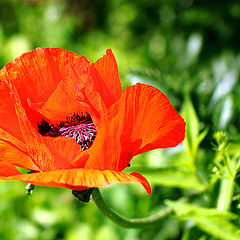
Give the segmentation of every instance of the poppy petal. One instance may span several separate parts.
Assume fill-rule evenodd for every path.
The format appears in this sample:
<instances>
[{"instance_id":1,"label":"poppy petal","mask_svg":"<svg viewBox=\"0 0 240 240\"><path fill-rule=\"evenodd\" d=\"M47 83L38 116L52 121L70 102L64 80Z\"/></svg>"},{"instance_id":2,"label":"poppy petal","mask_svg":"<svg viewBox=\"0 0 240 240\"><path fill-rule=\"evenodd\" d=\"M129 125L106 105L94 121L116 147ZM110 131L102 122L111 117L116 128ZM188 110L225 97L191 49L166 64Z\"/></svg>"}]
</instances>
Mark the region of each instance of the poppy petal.
<instances>
[{"instance_id":1,"label":"poppy petal","mask_svg":"<svg viewBox=\"0 0 240 240\"><path fill-rule=\"evenodd\" d=\"M0 107L1 105L0 112L0 128L2 128L4 130L24 142L22 134L20 130L16 114L15 109L10 96L9 93L9 89L3 80L2 78L0 81Z\"/></svg>"},{"instance_id":2,"label":"poppy petal","mask_svg":"<svg viewBox=\"0 0 240 240\"><path fill-rule=\"evenodd\" d=\"M68 69L79 57L77 54L58 48L37 48L35 50L25 53L12 61L0 70L0 103L1 107L0 114L0 127L23 141L23 137L20 131L15 111L7 90L2 81L6 81L10 80L16 86L23 104L28 114L27 108L27 98L29 98L31 102L45 102L53 91L55 90L58 84L64 77Z\"/></svg>"},{"instance_id":3,"label":"poppy petal","mask_svg":"<svg viewBox=\"0 0 240 240\"><path fill-rule=\"evenodd\" d=\"M106 186L113 183L118 182L123 183L140 182L149 194L151 193L151 189L149 184L145 178L139 174L134 173L130 174L125 173L121 172L107 170L103 171L88 169L71 169L67 170L61 170L45 172L34 173L28 174L23 174L9 177L8 180L16 180L34 184L34 185L47 186L51 186L68 188L76 190L80 190L83 188L93 188Z\"/></svg>"},{"instance_id":4,"label":"poppy petal","mask_svg":"<svg viewBox=\"0 0 240 240\"><path fill-rule=\"evenodd\" d=\"M72 116L75 113L83 113L87 111L87 107L78 101L76 100L77 96L79 90L83 88L87 80L88 70L90 63L85 57L79 57L79 59L70 67L68 72L63 80L59 84L55 91L51 95L45 104L41 104L41 105L38 111L53 123L57 122L58 123L61 121L65 121L68 116Z\"/></svg>"},{"instance_id":5,"label":"poppy petal","mask_svg":"<svg viewBox=\"0 0 240 240\"><path fill-rule=\"evenodd\" d=\"M92 147L82 153L84 154L88 154L89 158L86 164L86 168L106 170L105 169L120 171L127 167L127 166L134 155L158 148L162 148L173 147L179 144L184 139L185 131L185 122L173 107L165 95L157 89L151 86L143 84L136 84L136 85L126 88L120 100L110 108L100 120L97 130L97 135Z\"/></svg>"},{"instance_id":6,"label":"poppy petal","mask_svg":"<svg viewBox=\"0 0 240 240\"><path fill-rule=\"evenodd\" d=\"M34 170L38 171L39 169L33 162L27 153L9 141L3 140L0 137L0 162L7 162L12 164L12 165L21 167L27 169Z\"/></svg>"},{"instance_id":7,"label":"poppy petal","mask_svg":"<svg viewBox=\"0 0 240 240\"><path fill-rule=\"evenodd\" d=\"M78 92L77 100L82 103L87 103L89 107L89 112L96 121L93 123L97 124L98 121L103 113L106 112L106 106L99 92L97 90L96 92L95 86L93 80L91 76L89 76L85 87Z\"/></svg>"},{"instance_id":8,"label":"poppy petal","mask_svg":"<svg viewBox=\"0 0 240 240\"><path fill-rule=\"evenodd\" d=\"M19 121L19 125L23 135L26 145L29 156L32 158L36 166L43 171L56 170L54 169L68 168L70 165L67 159L54 159L52 154L51 152L47 147L42 136L38 133L32 125L27 116L21 102L20 98L16 89L14 85L10 82L9 81L9 85L10 91L17 115L18 121Z\"/></svg>"},{"instance_id":9,"label":"poppy petal","mask_svg":"<svg viewBox=\"0 0 240 240\"><path fill-rule=\"evenodd\" d=\"M8 132L7 132L0 128L0 140L4 141L9 142L14 145L22 151L26 152L26 144L21 141L13 136Z\"/></svg>"},{"instance_id":10,"label":"poppy petal","mask_svg":"<svg viewBox=\"0 0 240 240\"><path fill-rule=\"evenodd\" d=\"M108 49L103 57L99 59L94 63L92 65L92 70L96 69L101 78L97 77L95 85L98 87L100 93L104 100L109 102L109 104L113 104L115 102L121 97L122 92L121 81L120 83L118 68L116 60L113 54L111 49ZM91 73L96 74L95 70Z\"/></svg>"},{"instance_id":11,"label":"poppy petal","mask_svg":"<svg viewBox=\"0 0 240 240\"><path fill-rule=\"evenodd\" d=\"M73 168L73 166L70 162L78 156L82 151L81 146L77 143L75 139L67 137L63 137L59 136L61 137L54 137L56 138L50 137L43 137L43 139L47 147L50 151L52 155L53 158L59 162L62 162L61 168L70 169L68 168ZM85 161L82 161L82 164L80 164L80 167L83 167L85 165Z\"/></svg>"},{"instance_id":12,"label":"poppy petal","mask_svg":"<svg viewBox=\"0 0 240 240\"><path fill-rule=\"evenodd\" d=\"M0 74L0 79L10 79L12 83L16 86L20 97L23 102L28 98L33 102L45 102L53 91L55 90L58 84L64 77L68 69L79 57L77 54L58 48L38 48L34 50L26 53L8 63L5 67L1 69Z\"/></svg>"},{"instance_id":13,"label":"poppy petal","mask_svg":"<svg viewBox=\"0 0 240 240\"><path fill-rule=\"evenodd\" d=\"M107 50L107 53L95 63L91 64L85 57L80 57L69 69L64 80L60 82L57 88L44 105L38 109L39 112L53 122L65 120L67 116L73 115L74 113L87 112L92 116L95 123L105 111L109 107L120 98L122 91L118 71L117 64L111 50Z\"/></svg>"},{"instance_id":14,"label":"poppy petal","mask_svg":"<svg viewBox=\"0 0 240 240\"><path fill-rule=\"evenodd\" d=\"M122 89L117 65L116 61L111 49L108 49L105 55L94 63L91 64L90 68L90 72L87 83L85 89L85 94L86 98L92 107L98 114L99 117L114 103L119 99L122 93Z\"/></svg>"},{"instance_id":15,"label":"poppy petal","mask_svg":"<svg viewBox=\"0 0 240 240\"><path fill-rule=\"evenodd\" d=\"M16 169L12 164L4 162L0 162L0 180L4 180L5 178L3 177L7 177L21 174L21 172Z\"/></svg>"},{"instance_id":16,"label":"poppy petal","mask_svg":"<svg viewBox=\"0 0 240 240\"><path fill-rule=\"evenodd\" d=\"M147 192L147 193L151 194L152 190L151 191L151 187L149 183L146 179L146 178L141 175L141 174L137 172L132 172L134 173L130 173L130 175L137 177L140 181L143 186Z\"/></svg>"}]
</instances>

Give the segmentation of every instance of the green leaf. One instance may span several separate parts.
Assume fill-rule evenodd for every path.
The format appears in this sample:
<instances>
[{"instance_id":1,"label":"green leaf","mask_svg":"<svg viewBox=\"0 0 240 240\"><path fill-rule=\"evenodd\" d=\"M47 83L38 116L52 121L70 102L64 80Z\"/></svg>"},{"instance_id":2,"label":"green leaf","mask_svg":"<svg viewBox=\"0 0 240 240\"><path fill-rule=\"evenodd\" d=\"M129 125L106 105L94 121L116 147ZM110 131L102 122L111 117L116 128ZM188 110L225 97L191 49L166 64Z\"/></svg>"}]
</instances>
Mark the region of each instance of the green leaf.
<instances>
[{"instance_id":1,"label":"green leaf","mask_svg":"<svg viewBox=\"0 0 240 240\"><path fill-rule=\"evenodd\" d=\"M195 221L199 228L208 233L220 239L227 240L238 240L240 239L240 235L238 231L240 229L235 225L230 222L231 221L226 220L222 217L208 217L210 218L204 217L193 218L194 222Z\"/></svg>"},{"instance_id":2,"label":"green leaf","mask_svg":"<svg viewBox=\"0 0 240 240\"><path fill-rule=\"evenodd\" d=\"M239 155L240 155L239 148L240 150L240 137L236 137L238 138L230 139L227 149L228 154Z\"/></svg>"},{"instance_id":3,"label":"green leaf","mask_svg":"<svg viewBox=\"0 0 240 240\"><path fill-rule=\"evenodd\" d=\"M208 128L207 128L203 130L198 136L196 140L196 141L195 145L196 143L199 147L199 145L203 140L207 134L209 130Z\"/></svg>"},{"instance_id":4,"label":"green leaf","mask_svg":"<svg viewBox=\"0 0 240 240\"><path fill-rule=\"evenodd\" d=\"M193 144L193 151L196 155L197 153L197 151L200 144L206 136L209 130L207 127L206 129L205 129L198 135L196 140Z\"/></svg>"},{"instance_id":5,"label":"green leaf","mask_svg":"<svg viewBox=\"0 0 240 240\"><path fill-rule=\"evenodd\" d=\"M167 200L166 203L176 212L178 216L187 220L188 219L192 217L222 217L234 220L235 219L238 217L234 214L230 212L224 211L220 211L214 208L208 208L200 207L196 205L191 205L193 204L186 203L179 201L173 201Z\"/></svg>"},{"instance_id":6,"label":"green leaf","mask_svg":"<svg viewBox=\"0 0 240 240\"><path fill-rule=\"evenodd\" d=\"M194 161L195 163L198 148L198 144L196 144L198 140L199 130L199 121L198 117L191 100L189 96L189 95L186 94L184 103L183 108L183 114L182 112L183 117L186 122L186 135L185 140L184 142L186 151L188 158L192 164L191 168L193 172L197 169L195 169Z\"/></svg>"},{"instance_id":7,"label":"green leaf","mask_svg":"<svg viewBox=\"0 0 240 240\"><path fill-rule=\"evenodd\" d=\"M190 143L191 147L193 144L197 139L199 132L199 121L198 117L191 100L189 96L187 95L186 95L183 107L183 117L185 120L187 124L186 127L186 138Z\"/></svg>"},{"instance_id":8,"label":"green leaf","mask_svg":"<svg viewBox=\"0 0 240 240\"><path fill-rule=\"evenodd\" d=\"M134 171L140 172L142 174L152 183L154 184L167 186L172 187L176 187L188 189L193 189L198 191L202 191L205 190L205 187L201 182L197 176L193 173L192 172L183 170L179 168L173 167L167 167L148 169L145 168L144 170L136 168L137 167L131 167L131 172Z\"/></svg>"},{"instance_id":9,"label":"green leaf","mask_svg":"<svg viewBox=\"0 0 240 240\"><path fill-rule=\"evenodd\" d=\"M238 232L238 227L230 221L237 219L236 215L230 212L224 211L219 211L216 209L205 208L196 206L178 201L169 201L169 200L165 203L172 208L177 215L177 217L183 220L194 220L197 225L200 229L211 235L220 239L229 240L240 240L240 235Z\"/></svg>"}]
</instances>

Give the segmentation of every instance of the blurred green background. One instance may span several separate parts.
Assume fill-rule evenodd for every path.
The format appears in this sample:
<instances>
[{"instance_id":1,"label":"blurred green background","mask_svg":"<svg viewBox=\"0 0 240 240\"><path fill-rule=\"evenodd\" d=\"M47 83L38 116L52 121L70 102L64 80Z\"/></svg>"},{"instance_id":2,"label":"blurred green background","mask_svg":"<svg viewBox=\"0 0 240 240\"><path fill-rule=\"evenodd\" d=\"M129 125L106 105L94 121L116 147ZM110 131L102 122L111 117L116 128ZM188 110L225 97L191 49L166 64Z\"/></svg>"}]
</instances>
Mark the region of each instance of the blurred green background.
<instances>
[{"instance_id":1,"label":"blurred green background","mask_svg":"<svg viewBox=\"0 0 240 240\"><path fill-rule=\"evenodd\" d=\"M173 149L156 150L134 158L128 171L139 171L150 181L153 191L150 197L139 184L114 184L101 190L108 204L126 217L143 217L153 214L167 205L173 208L174 213L155 228L146 230L126 229L119 227L104 217L92 203L78 203L68 189L37 187L31 196L25 195L24 183L0 182L0 240L12 240L33 239L50 240L55 239L80 240L134 240L219 239L240 239L239 230L239 162L240 142L239 138L240 124L240 92L239 81L240 59L240 5L239 0L218 1L214 0L106 0L0 0L0 68L22 53L37 47L60 47L84 55L93 62L103 55L107 48L111 48L117 60L123 88L138 81L156 86L167 95L176 109L182 113L188 125L185 143ZM230 179L234 184L226 214L219 214L220 195L224 194L220 184L224 179ZM187 206L177 199L185 198Z\"/></svg>"}]
</instances>

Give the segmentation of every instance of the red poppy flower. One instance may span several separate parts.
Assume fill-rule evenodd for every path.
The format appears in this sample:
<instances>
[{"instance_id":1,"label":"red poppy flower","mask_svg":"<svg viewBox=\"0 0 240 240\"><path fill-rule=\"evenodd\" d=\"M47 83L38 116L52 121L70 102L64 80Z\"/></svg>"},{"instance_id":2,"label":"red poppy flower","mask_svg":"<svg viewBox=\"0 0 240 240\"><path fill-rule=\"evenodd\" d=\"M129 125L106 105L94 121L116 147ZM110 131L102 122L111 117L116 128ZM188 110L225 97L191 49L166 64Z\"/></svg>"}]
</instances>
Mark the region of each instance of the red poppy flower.
<instances>
[{"instance_id":1,"label":"red poppy flower","mask_svg":"<svg viewBox=\"0 0 240 240\"><path fill-rule=\"evenodd\" d=\"M37 185L63 187L75 190L81 190L89 188L100 187L116 182L128 183L133 182L141 182L149 194L151 191L150 185L144 177L138 173L129 174L122 172L135 155L154 149L172 147L177 145L184 139L185 131L185 123L170 103L166 96L157 89L151 86L143 84L138 84L128 87L122 92L116 60L111 50L107 50L106 54L95 63L91 63L85 58L59 48L40 48L28 52L8 63L0 72L0 180L17 180ZM21 174L15 166L31 170L31 174Z\"/></svg>"}]
</instances>

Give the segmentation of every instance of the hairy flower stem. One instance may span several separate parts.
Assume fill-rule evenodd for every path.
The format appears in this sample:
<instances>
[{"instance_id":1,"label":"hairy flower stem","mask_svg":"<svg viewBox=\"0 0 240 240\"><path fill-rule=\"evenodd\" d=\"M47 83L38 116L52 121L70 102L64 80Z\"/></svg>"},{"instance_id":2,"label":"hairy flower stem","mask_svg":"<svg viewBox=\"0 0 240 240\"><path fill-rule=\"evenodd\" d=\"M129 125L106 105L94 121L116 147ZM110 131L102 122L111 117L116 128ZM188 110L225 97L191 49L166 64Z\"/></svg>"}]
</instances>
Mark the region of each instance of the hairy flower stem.
<instances>
[{"instance_id":1,"label":"hairy flower stem","mask_svg":"<svg viewBox=\"0 0 240 240\"><path fill-rule=\"evenodd\" d=\"M101 212L107 217L117 224L123 227L130 228L148 228L155 227L160 224L161 224L163 219L164 219L172 213L172 211L170 208L166 208L163 210L152 216L146 217L147 218L132 219L124 218L126 217L120 215L116 212L107 206L103 198L102 197L98 188L95 188L92 194L92 198L95 203Z\"/></svg>"},{"instance_id":2,"label":"hairy flower stem","mask_svg":"<svg viewBox=\"0 0 240 240\"><path fill-rule=\"evenodd\" d=\"M219 196L218 195L217 209L220 211L225 211L229 210L230 206L231 206L232 198L234 187L234 180L232 179L223 179L221 182Z\"/></svg>"}]
</instances>

